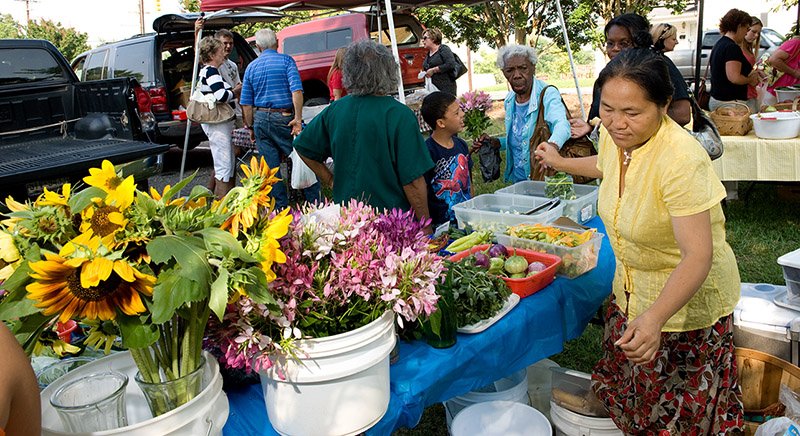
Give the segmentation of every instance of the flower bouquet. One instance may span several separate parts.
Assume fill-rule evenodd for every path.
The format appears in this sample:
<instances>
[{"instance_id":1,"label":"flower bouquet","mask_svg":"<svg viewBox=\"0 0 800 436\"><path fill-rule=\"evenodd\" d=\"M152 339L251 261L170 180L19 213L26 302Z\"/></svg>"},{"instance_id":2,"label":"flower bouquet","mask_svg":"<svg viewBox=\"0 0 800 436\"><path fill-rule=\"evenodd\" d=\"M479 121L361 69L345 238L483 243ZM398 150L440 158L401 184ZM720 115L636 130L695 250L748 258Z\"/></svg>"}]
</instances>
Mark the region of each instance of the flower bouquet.
<instances>
[{"instance_id":1,"label":"flower bouquet","mask_svg":"<svg viewBox=\"0 0 800 436\"><path fill-rule=\"evenodd\" d=\"M277 240L285 235L292 218L286 210L275 215L269 194L277 171L253 158L249 166L241 165L246 175L241 184L217 202L206 188L196 185L186 198L177 195L191 181L191 177L159 192L151 188L149 192L137 191L132 177L122 179L107 160L83 179L89 186L75 194L66 183L60 193L47 190L33 203L19 203L10 198L5 201L11 211L0 226L0 281L7 294L0 304L0 319L8 323L28 353L44 343L52 345L57 322L78 321L88 329L88 342L107 351L119 332L121 344L129 350L139 371L137 379L141 387L177 380L196 372L202 365L202 340L211 313L222 320L227 305L241 296L278 312L280 308L268 291L268 283L275 278L273 264L284 260ZM174 390L166 396L147 397L154 417L189 401L200 391L200 379L194 385Z\"/></svg>"},{"instance_id":2,"label":"flower bouquet","mask_svg":"<svg viewBox=\"0 0 800 436\"><path fill-rule=\"evenodd\" d=\"M487 128L491 126L491 121L486 113L492 105L491 98L489 94L483 91L470 91L463 94L459 99L459 104L464 113L464 125L468 136L474 140L478 138Z\"/></svg>"},{"instance_id":3,"label":"flower bouquet","mask_svg":"<svg viewBox=\"0 0 800 436\"><path fill-rule=\"evenodd\" d=\"M353 201L343 206L322 204L295 211L287 236L281 239L279 249L285 256L285 261L276 266L270 291L281 309L277 314L266 305L248 297L244 297L229 305L222 323L212 322L209 340L223 350L228 367L260 371L274 367L277 356L297 357L296 341L305 338L322 338L354 330L371 323L390 310L398 315L397 322L402 326L403 320L414 321L421 315L429 315L434 311L438 297L435 287L443 270L441 258L427 251L428 239L422 232L425 222L416 221L412 212L393 211L382 213L363 203ZM282 368L274 368L282 375Z\"/></svg>"}]
</instances>

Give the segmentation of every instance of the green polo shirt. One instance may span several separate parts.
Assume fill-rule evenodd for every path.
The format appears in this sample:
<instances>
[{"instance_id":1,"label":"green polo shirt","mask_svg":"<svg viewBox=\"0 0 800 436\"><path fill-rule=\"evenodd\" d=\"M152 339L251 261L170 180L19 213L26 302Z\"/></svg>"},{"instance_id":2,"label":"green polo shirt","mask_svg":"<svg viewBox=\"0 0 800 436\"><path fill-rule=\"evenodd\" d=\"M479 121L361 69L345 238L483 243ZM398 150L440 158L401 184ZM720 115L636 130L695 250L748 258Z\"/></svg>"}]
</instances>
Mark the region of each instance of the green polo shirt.
<instances>
[{"instance_id":1,"label":"green polo shirt","mask_svg":"<svg viewBox=\"0 0 800 436\"><path fill-rule=\"evenodd\" d=\"M413 111L390 96L358 96L348 95L334 102L314 118L296 139L293 144L298 153L307 158L320 162L329 157L333 158L335 167L333 197L335 202L342 203L354 199L362 200L377 208L390 208L411 209L402 187L423 175L434 166L419 129L419 124Z\"/></svg>"}]
</instances>

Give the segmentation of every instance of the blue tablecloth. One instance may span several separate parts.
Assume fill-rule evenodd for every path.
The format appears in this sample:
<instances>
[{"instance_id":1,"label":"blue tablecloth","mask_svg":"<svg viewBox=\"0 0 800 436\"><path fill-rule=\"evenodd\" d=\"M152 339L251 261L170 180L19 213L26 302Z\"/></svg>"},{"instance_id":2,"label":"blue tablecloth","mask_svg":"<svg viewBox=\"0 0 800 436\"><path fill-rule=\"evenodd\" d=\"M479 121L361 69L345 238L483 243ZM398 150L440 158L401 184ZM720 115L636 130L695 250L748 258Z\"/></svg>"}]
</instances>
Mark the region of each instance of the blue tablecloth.
<instances>
[{"instance_id":1,"label":"blue tablecloth","mask_svg":"<svg viewBox=\"0 0 800 436\"><path fill-rule=\"evenodd\" d=\"M497 323L482 333L471 335L459 334L456 345L446 349L435 349L420 341L399 343L399 361L391 366L391 396L387 414L366 434L373 435L389 435L395 429L417 425L426 407L481 387L561 351L565 342L581 335L587 324L610 292L615 266L614 257L608 240L604 236L596 268L574 279L559 277L550 285L537 293L524 299L510 312ZM227 391L231 411L223 431L223 435L277 434L268 422L261 386L257 384L235 391ZM585 224L605 234L605 227L598 217Z\"/></svg>"}]
</instances>

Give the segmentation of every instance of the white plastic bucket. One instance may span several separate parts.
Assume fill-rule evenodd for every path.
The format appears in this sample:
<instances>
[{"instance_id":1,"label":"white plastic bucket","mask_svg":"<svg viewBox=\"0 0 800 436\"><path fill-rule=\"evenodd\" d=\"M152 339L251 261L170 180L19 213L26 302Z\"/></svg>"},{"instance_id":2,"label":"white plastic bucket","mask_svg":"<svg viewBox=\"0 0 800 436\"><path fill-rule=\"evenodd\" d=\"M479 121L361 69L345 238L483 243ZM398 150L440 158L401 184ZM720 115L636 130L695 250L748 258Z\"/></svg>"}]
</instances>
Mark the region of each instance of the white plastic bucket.
<instances>
[{"instance_id":1,"label":"white plastic bucket","mask_svg":"<svg viewBox=\"0 0 800 436\"><path fill-rule=\"evenodd\" d=\"M550 409L551 420L556 430L555 436L624 436L623 432L619 430L613 422L611 418L604 418L588 417L571 411L561 407L553 402L550 402Z\"/></svg>"},{"instance_id":2,"label":"white plastic bucket","mask_svg":"<svg viewBox=\"0 0 800 436\"><path fill-rule=\"evenodd\" d=\"M496 381L480 389L450 399L445 402L445 407L448 429L451 429L452 423L456 416L466 408L475 404L494 401L510 401L529 405L527 370L523 369L505 378Z\"/></svg>"},{"instance_id":3,"label":"white plastic bucket","mask_svg":"<svg viewBox=\"0 0 800 436\"><path fill-rule=\"evenodd\" d=\"M508 401L491 401L472 405L464 410L454 419L451 434L455 436L472 436L476 435L487 436L552 436L552 429L549 422L543 414L530 406L516 402Z\"/></svg>"},{"instance_id":4,"label":"white plastic bucket","mask_svg":"<svg viewBox=\"0 0 800 436\"><path fill-rule=\"evenodd\" d=\"M183 405L163 415L153 418L143 394L136 383L129 382L125 392L127 419L130 425L117 429L91 433L92 436L130 434L184 436L205 435L221 435L229 413L229 405L226 394L222 390L222 379L216 359L208 353L204 353L206 363L203 378L203 390L195 398ZM102 370L112 369L126 374L132 381L138 369L128 351L114 354L84 365L70 372L50 384L40 394L42 413L42 435L89 435L89 433L66 433L56 411L50 404L49 400L52 393L67 381Z\"/></svg>"},{"instance_id":5,"label":"white plastic bucket","mask_svg":"<svg viewBox=\"0 0 800 436\"><path fill-rule=\"evenodd\" d=\"M281 380L274 366L260 373L268 416L273 428L282 435L350 435L362 433L380 420L388 408L390 392L389 379L389 355L395 344L393 312L386 312L383 316L369 324L353 331L324 338L298 341L299 361L290 359L279 362L285 370L285 380Z\"/></svg>"}]
</instances>

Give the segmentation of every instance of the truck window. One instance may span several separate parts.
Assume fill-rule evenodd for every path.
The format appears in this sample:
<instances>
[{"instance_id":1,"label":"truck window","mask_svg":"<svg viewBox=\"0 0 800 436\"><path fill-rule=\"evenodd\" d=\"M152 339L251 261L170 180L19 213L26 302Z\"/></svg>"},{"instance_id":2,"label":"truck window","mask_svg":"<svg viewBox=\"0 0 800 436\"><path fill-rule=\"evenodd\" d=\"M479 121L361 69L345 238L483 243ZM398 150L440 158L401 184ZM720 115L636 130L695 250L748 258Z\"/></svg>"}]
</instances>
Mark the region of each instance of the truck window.
<instances>
[{"instance_id":1,"label":"truck window","mask_svg":"<svg viewBox=\"0 0 800 436\"><path fill-rule=\"evenodd\" d=\"M141 83L154 82L152 63L153 54L152 46L149 41L143 41L138 43L123 45L117 47L113 66L113 77L132 77Z\"/></svg>"},{"instance_id":2,"label":"truck window","mask_svg":"<svg viewBox=\"0 0 800 436\"><path fill-rule=\"evenodd\" d=\"M775 46L780 46L784 42L784 38L777 32L773 29L763 28L761 34L762 40L768 40ZM767 48L763 44L765 43L763 41L761 46Z\"/></svg>"},{"instance_id":3,"label":"truck window","mask_svg":"<svg viewBox=\"0 0 800 436\"><path fill-rule=\"evenodd\" d=\"M704 35L702 43L702 49L711 49L717 42L721 37L720 33L715 31L716 32L708 32Z\"/></svg>"},{"instance_id":4,"label":"truck window","mask_svg":"<svg viewBox=\"0 0 800 436\"><path fill-rule=\"evenodd\" d=\"M51 79L65 78L63 68L48 50L35 48L21 48L17 49L0 49L0 84L23 83L34 82Z\"/></svg>"},{"instance_id":5,"label":"truck window","mask_svg":"<svg viewBox=\"0 0 800 436\"><path fill-rule=\"evenodd\" d=\"M72 68L79 80L84 80L83 74L84 70L85 63L87 56L85 55L80 57L73 61Z\"/></svg>"},{"instance_id":6,"label":"truck window","mask_svg":"<svg viewBox=\"0 0 800 436\"><path fill-rule=\"evenodd\" d=\"M283 53L289 55L295 55L309 53L314 53L335 50L341 47L345 47L352 42L352 28L344 28L318 32L290 37L285 38L283 44Z\"/></svg>"},{"instance_id":7,"label":"truck window","mask_svg":"<svg viewBox=\"0 0 800 436\"><path fill-rule=\"evenodd\" d=\"M417 44L418 39L412 28L409 26L401 26L399 27L395 27L395 34L398 45L411 44ZM387 46L391 44L388 27L381 30L381 39L380 43ZM373 31L370 35L372 39L377 41L378 37L378 31Z\"/></svg>"},{"instance_id":8,"label":"truck window","mask_svg":"<svg viewBox=\"0 0 800 436\"><path fill-rule=\"evenodd\" d=\"M85 65L85 81L95 80L104 79L108 77L108 49L91 53Z\"/></svg>"}]
</instances>

